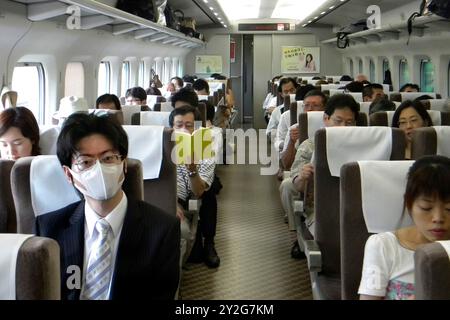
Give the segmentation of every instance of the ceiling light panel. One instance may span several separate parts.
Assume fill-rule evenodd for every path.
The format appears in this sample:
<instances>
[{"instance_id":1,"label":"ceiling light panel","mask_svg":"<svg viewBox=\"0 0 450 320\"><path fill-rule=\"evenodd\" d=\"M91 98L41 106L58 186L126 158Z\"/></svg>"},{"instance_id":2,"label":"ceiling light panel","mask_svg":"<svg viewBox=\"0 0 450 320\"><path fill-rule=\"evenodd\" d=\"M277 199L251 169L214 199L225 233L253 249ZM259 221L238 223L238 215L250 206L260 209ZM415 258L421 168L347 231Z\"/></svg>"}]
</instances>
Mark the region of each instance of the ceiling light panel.
<instances>
[{"instance_id":1,"label":"ceiling light panel","mask_svg":"<svg viewBox=\"0 0 450 320\"><path fill-rule=\"evenodd\" d=\"M286 19L303 20L329 0L317 0L313 1L309 0L279 0L272 14L271 18Z\"/></svg>"},{"instance_id":2,"label":"ceiling light panel","mask_svg":"<svg viewBox=\"0 0 450 320\"><path fill-rule=\"evenodd\" d=\"M260 6L261 4L261 0L217 0L226 16L231 21L247 19L254 19L259 17Z\"/></svg>"}]
</instances>

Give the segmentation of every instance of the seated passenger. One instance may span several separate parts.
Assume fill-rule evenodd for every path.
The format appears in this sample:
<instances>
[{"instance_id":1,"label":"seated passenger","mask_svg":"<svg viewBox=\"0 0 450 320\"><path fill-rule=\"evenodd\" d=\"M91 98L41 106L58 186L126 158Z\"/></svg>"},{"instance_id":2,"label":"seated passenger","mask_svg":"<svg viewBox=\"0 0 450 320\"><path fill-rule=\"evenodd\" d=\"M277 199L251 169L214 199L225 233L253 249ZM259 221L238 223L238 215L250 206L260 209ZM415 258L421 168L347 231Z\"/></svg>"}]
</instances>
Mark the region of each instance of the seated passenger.
<instances>
[{"instance_id":1,"label":"seated passenger","mask_svg":"<svg viewBox=\"0 0 450 320\"><path fill-rule=\"evenodd\" d=\"M217 209L216 190L212 186L214 179L215 164L214 159L201 160L198 164L193 163L184 165L181 164L177 165L177 194L178 198L177 217L181 220L182 228L182 237L186 239L190 238L188 223L186 220L184 212L188 207L188 200L192 198L202 199L199 215L200 219L197 234L198 236L194 248L199 248L199 252L200 257L194 257L203 260L207 266L213 268L218 268L220 261L215 248L214 239L216 231L217 217ZM182 131L192 134L195 127L195 121L200 121L200 114L196 108L185 104L174 109L171 114L169 120L170 126L177 131ZM193 249L191 256L194 256L197 252ZM191 262L199 262L196 258Z\"/></svg>"},{"instance_id":2,"label":"seated passenger","mask_svg":"<svg viewBox=\"0 0 450 320\"><path fill-rule=\"evenodd\" d=\"M417 84L407 83L401 87L399 91L402 92L420 92L420 88Z\"/></svg>"},{"instance_id":3,"label":"seated passenger","mask_svg":"<svg viewBox=\"0 0 450 320\"><path fill-rule=\"evenodd\" d=\"M414 222L413 226L400 229L393 232L384 232L370 236L365 245L365 249L361 283L358 291L361 300L378 300L382 299L397 300L414 299L414 252L419 246L436 241L450 240L450 159L442 156L426 156L416 161L409 170L404 198L404 214L406 210Z\"/></svg>"},{"instance_id":4,"label":"seated passenger","mask_svg":"<svg viewBox=\"0 0 450 320\"><path fill-rule=\"evenodd\" d=\"M186 105L189 105L193 107L198 107L198 102L199 104L197 93L196 95L195 91L189 88L182 88L172 96L171 101L172 107L175 108Z\"/></svg>"},{"instance_id":5,"label":"seated passenger","mask_svg":"<svg viewBox=\"0 0 450 320\"><path fill-rule=\"evenodd\" d=\"M209 90L209 86L207 81L203 79L197 79L193 84L193 89L197 94L198 95L202 95L209 96L210 91Z\"/></svg>"},{"instance_id":6,"label":"seated passenger","mask_svg":"<svg viewBox=\"0 0 450 320\"><path fill-rule=\"evenodd\" d=\"M127 105L137 105L146 106L147 104L147 94L145 90L143 88L139 87L132 87L134 88L129 88L126 92L125 96Z\"/></svg>"},{"instance_id":7,"label":"seated passenger","mask_svg":"<svg viewBox=\"0 0 450 320\"><path fill-rule=\"evenodd\" d=\"M350 83L349 83L343 87L344 90L348 92L363 92L364 88L364 84L362 82L354 81ZM341 87L340 89L342 89Z\"/></svg>"},{"instance_id":8,"label":"seated passenger","mask_svg":"<svg viewBox=\"0 0 450 320\"><path fill-rule=\"evenodd\" d=\"M294 220L293 203L293 199L300 192L306 192L305 212L307 216L305 224L314 236L314 195L313 184L314 167L311 161L314 149L314 138L310 137L299 146L295 155L295 159L291 167L291 177L284 180L280 186L280 192L283 208L288 217L290 227L295 226ZM327 102L323 118L324 127L355 126L358 118L359 110L359 105L351 96L343 94L338 94L331 97ZM294 257L302 256L297 240L291 252Z\"/></svg>"},{"instance_id":9,"label":"seated passenger","mask_svg":"<svg viewBox=\"0 0 450 320\"><path fill-rule=\"evenodd\" d=\"M128 139L122 127L110 118L78 113L69 117L63 126L57 142L57 155L68 181L76 188L83 200L53 212L38 216L36 222L36 235L56 239L61 249L61 296L63 300L125 300L174 299L177 290L179 277L180 237L180 228L178 220L171 215L145 202L128 199L122 188L127 165ZM81 288L73 285L74 276L78 278Z\"/></svg>"},{"instance_id":10,"label":"seated passenger","mask_svg":"<svg viewBox=\"0 0 450 320\"><path fill-rule=\"evenodd\" d=\"M78 112L88 113L89 109L88 103L84 98L80 98L75 96L69 96L61 99L59 109L57 112L53 114L52 119L53 123L61 126L68 117L72 114Z\"/></svg>"},{"instance_id":11,"label":"seated passenger","mask_svg":"<svg viewBox=\"0 0 450 320\"><path fill-rule=\"evenodd\" d=\"M166 91L163 96L168 101L170 101L172 96L176 93L175 85L171 82L166 85Z\"/></svg>"},{"instance_id":12,"label":"seated passenger","mask_svg":"<svg viewBox=\"0 0 450 320\"><path fill-rule=\"evenodd\" d=\"M38 124L32 112L28 109L24 107L7 108L0 113L0 158L8 160L16 160L22 157L31 156L35 156L40 154L39 139L40 141L40 133Z\"/></svg>"},{"instance_id":13,"label":"seated passenger","mask_svg":"<svg viewBox=\"0 0 450 320\"><path fill-rule=\"evenodd\" d=\"M150 87L146 89L146 93L147 95L151 95L162 96L162 94L160 90L158 88L150 86Z\"/></svg>"},{"instance_id":14,"label":"seated passenger","mask_svg":"<svg viewBox=\"0 0 450 320\"><path fill-rule=\"evenodd\" d=\"M395 111L396 109L396 104L389 100L384 97L378 97L370 104L369 109L369 115L376 112L387 111Z\"/></svg>"},{"instance_id":15,"label":"seated passenger","mask_svg":"<svg viewBox=\"0 0 450 320\"><path fill-rule=\"evenodd\" d=\"M175 88L175 92L177 92L184 87L184 83L182 79L181 78L176 76L171 78L170 81L174 86Z\"/></svg>"},{"instance_id":16,"label":"seated passenger","mask_svg":"<svg viewBox=\"0 0 450 320\"><path fill-rule=\"evenodd\" d=\"M184 83L184 87L192 88L192 86L196 80L196 76L184 75L182 79Z\"/></svg>"},{"instance_id":17,"label":"seated passenger","mask_svg":"<svg viewBox=\"0 0 450 320\"><path fill-rule=\"evenodd\" d=\"M308 84L306 85L301 85L296 89L295 98L296 101L304 101L306 94L313 90L316 90L316 88L314 85Z\"/></svg>"},{"instance_id":18,"label":"seated passenger","mask_svg":"<svg viewBox=\"0 0 450 320\"><path fill-rule=\"evenodd\" d=\"M363 74L360 74L356 76L355 79L356 82L368 82L368 80L367 76Z\"/></svg>"},{"instance_id":19,"label":"seated passenger","mask_svg":"<svg viewBox=\"0 0 450 320\"><path fill-rule=\"evenodd\" d=\"M375 100L377 98L382 98L385 96L384 92L384 88L382 85L375 83L371 83L373 84L366 85L363 89L363 101L366 102L371 102Z\"/></svg>"},{"instance_id":20,"label":"seated passenger","mask_svg":"<svg viewBox=\"0 0 450 320\"><path fill-rule=\"evenodd\" d=\"M117 110L121 110L121 106L120 101L116 95L110 94L105 94L97 98L96 103L96 109L104 109Z\"/></svg>"},{"instance_id":21,"label":"seated passenger","mask_svg":"<svg viewBox=\"0 0 450 320\"><path fill-rule=\"evenodd\" d=\"M433 126L431 118L429 114L420 101L411 101L409 100L404 102L397 108L392 120L392 127L399 128L405 132L407 145L406 146L405 155L405 159L411 159L411 142L413 130L422 127Z\"/></svg>"},{"instance_id":22,"label":"seated passenger","mask_svg":"<svg viewBox=\"0 0 450 320\"><path fill-rule=\"evenodd\" d=\"M353 79L348 75L342 75L340 79L340 81L349 82L353 81Z\"/></svg>"},{"instance_id":23,"label":"seated passenger","mask_svg":"<svg viewBox=\"0 0 450 320\"><path fill-rule=\"evenodd\" d=\"M280 105L276 107L272 106L269 107L269 114L272 108L271 116L266 130L266 134L270 137L272 130L276 131L280 120L281 115L284 111L284 101ZM296 94L297 84L293 78L281 78L278 88L278 94L283 98L292 94Z\"/></svg>"}]
</instances>

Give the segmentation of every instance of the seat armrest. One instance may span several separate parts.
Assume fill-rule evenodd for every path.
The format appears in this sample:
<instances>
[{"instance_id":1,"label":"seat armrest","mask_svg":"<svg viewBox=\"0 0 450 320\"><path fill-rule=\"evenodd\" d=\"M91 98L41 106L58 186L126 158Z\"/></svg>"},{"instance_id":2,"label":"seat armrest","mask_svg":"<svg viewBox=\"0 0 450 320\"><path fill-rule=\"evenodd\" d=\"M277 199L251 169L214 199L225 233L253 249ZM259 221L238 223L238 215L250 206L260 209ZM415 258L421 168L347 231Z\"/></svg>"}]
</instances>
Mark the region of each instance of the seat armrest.
<instances>
[{"instance_id":1,"label":"seat armrest","mask_svg":"<svg viewBox=\"0 0 450 320\"><path fill-rule=\"evenodd\" d=\"M307 258L308 263L308 267L311 273L312 272L321 272L322 264L322 256L320 248L318 244L315 240L309 240L305 241L305 254Z\"/></svg>"}]
</instances>

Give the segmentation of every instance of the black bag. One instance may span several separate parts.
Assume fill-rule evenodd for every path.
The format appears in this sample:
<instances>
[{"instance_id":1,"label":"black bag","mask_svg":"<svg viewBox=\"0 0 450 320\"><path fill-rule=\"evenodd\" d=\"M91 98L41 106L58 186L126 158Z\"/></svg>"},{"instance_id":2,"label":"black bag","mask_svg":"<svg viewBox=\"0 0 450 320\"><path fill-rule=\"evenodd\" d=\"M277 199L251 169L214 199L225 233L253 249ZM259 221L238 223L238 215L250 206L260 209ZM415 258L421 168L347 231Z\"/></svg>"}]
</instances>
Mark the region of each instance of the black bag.
<instances>
[{"instance_id":1,"label":"black bag","mask_svg":"<svg viewBox=\"0 0 450 320\"><path fill-rule=\"evenodd\" d=\"M341 49L345 49L349 46L349 42L348 35L357 32L368 30L367 24L367 20L363 19L349 25L340 29L337 33L337 47Z\"/></svg>"},{"instance_id":2,"label":"black bag","mask_svg":"<svg viewBox=\"0 0 450 320\"><path fill-rule=\"evenodd\" d=\"M151 21L155 23L155 15L153 3L153 0L136 0L132 1L128 0L119 0L117 3L116 8L129 13Z\"/></svg>"},{"instance_id":3,"label":"black bag","mask_svg":"<svg viewBox=\"0 0 450 320\"><path fill-rule=\"evenodd\" d=\"M450 19L450 1L448 0L432 0L430 4L428 6L428 10L433 13L439 16L443 17L447 19Z\"/></svg>"},{"instance_id":4,"label":"black bag","mask_svg":"<svg viewBox=\"0 0 450 320\"><path fill-rule=\"evenodd\" d=\"M164 13L166 21L166 26L172 29L179 31L179 28L180 24L178 18L175 14L170 5L168 3L165 8Z\"/></svg>"},{"instance_id":5,"label":"black bag","mask_svg":"<svg viewBox=\"0 0 450 320\"><path fill-rule=\"evenodd\" d=\"M216 175L214 175L214 179L212 183L210 188L215 194L219 194L220 190L224 187L223 186L218 176Z\"/></svg>"}]
</instances>

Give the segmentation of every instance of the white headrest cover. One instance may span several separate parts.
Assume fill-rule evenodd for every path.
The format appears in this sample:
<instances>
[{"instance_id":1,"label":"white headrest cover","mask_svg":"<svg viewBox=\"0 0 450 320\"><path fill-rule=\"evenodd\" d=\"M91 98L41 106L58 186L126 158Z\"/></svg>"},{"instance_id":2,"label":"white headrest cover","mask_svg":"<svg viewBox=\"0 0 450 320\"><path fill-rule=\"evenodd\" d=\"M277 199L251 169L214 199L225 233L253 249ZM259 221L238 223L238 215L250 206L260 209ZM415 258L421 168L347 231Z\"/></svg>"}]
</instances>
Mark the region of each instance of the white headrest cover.
<instances>
[{"instance_id":1,"label":"white headrest cover","mask_svg":"<svg viewBox=\"0 0 450 320\"><path fill-rule=\"evenodd\" d=\"M158 112L148 111L144 111L140 113L140 125L150 125L159 126L170 127L169 123L169 119L170 113L168 112Z\"/></svg>"},{"instance_id":2,"label":"white headrest cover","mask_svg":"<svg viewBox=\"0 0 450 320\"><path fill-rule=\"evenodd\" d=\"M304 112L304 106L303 101L297 101L297 118L296 116L297 122L299 118L299 114Z\"/></svg>"},{"instance_id":3,"label":"white headrest cover","mask_svg":"<svg viewBox=\"0 0 450 320\"><path fill-rule=\"evenodd\" d=\"M40 141L39 143L42 155L56 155L57 140L61 129L59 126L40 126Z\"/></svg>"},{"instance_id":4,"label":"white headrest cover","mask_svg":"<svg viewBox=\"0 0 450 320\"><path fill-rule=\"evenodd\" d=\"M345 94L351 95L354 98L356 102L363 102L363 96L361 92L349 92Z\"/></svg>"},{"instance_id":5,"label":"white headrest cover","mask_svg":"<svg viewBox=\"0 0 450 320\"><path fill-rule=\"evenodd\" d=\"M174 108L172 106L171 102L164 102L162 103L161 104L161 110L159 111L164 112L171 112Z\"/></svg>"},{"instance_id":6,"label":"white headrest cover","mask_svg":"<svg viewBox=\"0 0 450 320\"><path fill-rule=\"evenodd\" d=\"M296 98L296 94L290 94L290 101L291 103L296 101L295 96Z\"/></svg>"},{"instance_id":7,"label":"white headrest cover","mask_svg":"<svg viewBox=\"0 0 450 320\"><path fill-rule=\"evenodd\" d=\"M427 111L429 114L431 119L434 126L440 126L442 122L441 119L441 113L440 111L432 110L427 110Z\"/></svg>"},{"instance_id":8,"label":"white headrest cover","mask_svg":"<svg viewBox=\"0 0 450 320\"><path fill-rule=\"evenodd\" d=\"M143 170L143 179L155 179L159 177L163 155L163 138L164 126L123 126L128 136L129 146L128 157L142 161Z\"/></svg>"},{"instance_id":9,"label":"white headrest cover","mask_svg":"<svg viewBox=\"0 0 450 320\"><path fill-rule=\"evenodd\" d=\"M386 111L388 123L387 125L388 127L392 127L392 123L393 117L395 113L395 111Z\"/></svg>"},{"instance_id":10,"label":"white headrest cover","mask_svg":"<svg viewBox=\"0 0 450 320\"><path fill-rule=\"evenodd\" d=\"M436 97L436 93L432 92L401 92L402 101L411 100L413 100L424 95L427 95L433 98L434 100Z\"/></svg>"},{"instance_id":11,"label":"white headrest cover","mask_svg":"<svg viewBox=\"0 0 450 320\"><path fill-rule=\"evenodd\" d=\"M363 113L369 114L369 109L371 108L369 108L372 103L373 102L361 102L359 103L360 105L360 112L365 112Z\"/></svg>"},{"instance_id":12,"label":"white headrest cover","mask_svg":"<svg viewBox=\"0 0 450 320\"><path fill-rule=\"evenodd\" d=\"M0 251L0 300L16 300L16 268L18 253L21 247L25 241L34 235L14 234L0 234L0 244L1 242Z\"/></svg>"},{"instance_id":13,"label":"white headrest cover","mask_svg":"<svg viewBox=\"0 0 450 320\"><path fill-rule=\"evenodd\" d=\"M330 97L336 94L344 93L345 89L330 89Z\"/></svg>"},{"instance_id":14,"label":"white headrest cover","mask_svg":"<svg viewBox=\"0 0 450 320\"><path fill-rule=\"evenodd\" d=\"M152 110L154 106L157 102L158 97L161 97L157 95L147 95L147 97L146 101L148 106L149 106Z\"/></svg>"},{"instance_id":15,"label":"white headrest cover","mask_svg":"<svg viewBox=\"0 0 450 320\"><path fill-rule=\"evenodd\" d=\"M363 214L369 233L379 233L389 231L393 231L401 227L412 225L412 221L407 213L403 214L403 196L406 188L407 174L414 161L358 161L360 169L361 177L361 190Z\"/></svg>"},{"instance_id":16,"label":"white headrest cover","mask_svg":"<svg viewBox=\"0 0 450 320\"><path fill-rule=\"evenodd\" d=\"M59 161L55 155L44 155L35 157L31 163L30 170L30 184L32 205L35 215L37 216L60 209L80 200L80 199L73 186L67 179L63 171L63 169Z\"/></svg>"},{"instance_id":17,"label":"white headrest cover","mask_svg":"<svg viewBox=\"0 0 450 320\"><path fill-rule=\"evenodd\" d=\"M446 112L450 111L449 108L447 100L443 99L431 99L433 100L428 100L430 103L430 108L431 110L442 111Z\"/></svg>"},{"instance_id":18,"label":"white headrest cover","mask_svg":"<svg viewBox=\"0 0 450 320\"><path fill-rule=\"evenodd\" d=\"M308 123L308 138L313 139L317 130L324 127L323 117L324 113L323 111L311 111L307 113Z\"/></svg>"},{"instance_id":19,"label":"white headrest cover","mask_svg":"<svg viewBox=\"0 0 450 320\"><path fill-rule=\"evenodd\" d=\"M198 100L201 101L205 100L208 101L209 96L207 95L198 95Z\"/></svg>"},{"instance_id":20,"label":"white headrest cover","mask_svg":"<svg viewBox=\"0 0 450 320\"><path fill-rule=\"evenodd\" d=\"M124 120L124 124L127 125L131 125L132 114L137 113L141 112L141 106L139 105L124 105L123 104L122 109Z\"/></svg>"},{"instance_id":21,"label":"white headrest cover","mask_svg":"<svg viewBox=\"0 0 450 320\"><path fill-rule=\"evenodd\" d=\"M340 177L340 169L345 163L364 160L389 160L392 150L392 132L391 128L385 127L333 127L325 129L327 138L326 144L328 165L332 176L336 177Z\"/></svg>"},{"instance_id":22,"label":"white headrest cover","mask_svg":"<svg viewBox=\"0 0 450 320\"><path fill-rule=\"evenodd\" d=\"M450 138L449 140L450 134L450 126L438 126L434 127L435 131L436 131L437 139L437 154L443 156L450 157Z\"/></svg>"},{"instance_id":23,"label":"white headrest cover","mask_svg":"<svg viewBox=\"0 0 450 320\"><path fill-rule=\"evenodd\" d=\"M449 257L450 260L450 241L448 240L446 241L436 241L440 244L441 244L446 251Z\"/></svg>"}]
</instances>

